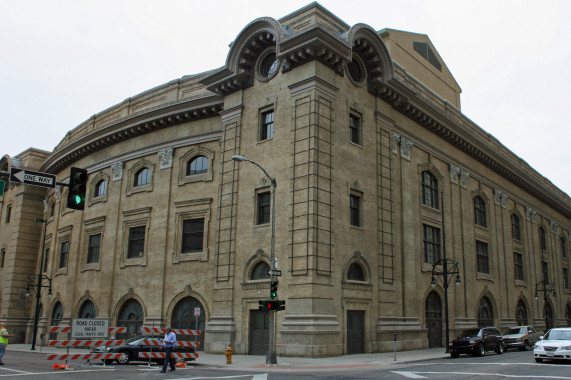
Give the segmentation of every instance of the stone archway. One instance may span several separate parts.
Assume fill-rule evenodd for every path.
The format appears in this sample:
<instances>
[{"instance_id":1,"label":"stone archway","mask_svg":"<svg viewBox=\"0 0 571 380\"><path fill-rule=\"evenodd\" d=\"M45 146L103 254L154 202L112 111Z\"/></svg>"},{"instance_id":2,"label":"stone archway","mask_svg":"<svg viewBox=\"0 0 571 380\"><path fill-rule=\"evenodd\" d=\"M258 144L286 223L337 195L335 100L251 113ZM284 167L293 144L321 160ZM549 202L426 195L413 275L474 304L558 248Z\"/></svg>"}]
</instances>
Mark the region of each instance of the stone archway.
<instances>
[{"instance_id":1,"label":"stone archway","mask_svg":"<svg viewBox=\"0 0 571 380\"><path fill-rule=\"evenodd\" d=\"M185 329L200 330L202 335L196 336L184 336L178 335L176 340L183 341L198 341L200 344L196 351L204 351L205 331L205 309L198 299L189 296L184 298L177 302L176 306L174 307L171 319L171 327L174 329ZM195 311L199 312L200 316L195 316Z\"/></svg>"}]
</instances>

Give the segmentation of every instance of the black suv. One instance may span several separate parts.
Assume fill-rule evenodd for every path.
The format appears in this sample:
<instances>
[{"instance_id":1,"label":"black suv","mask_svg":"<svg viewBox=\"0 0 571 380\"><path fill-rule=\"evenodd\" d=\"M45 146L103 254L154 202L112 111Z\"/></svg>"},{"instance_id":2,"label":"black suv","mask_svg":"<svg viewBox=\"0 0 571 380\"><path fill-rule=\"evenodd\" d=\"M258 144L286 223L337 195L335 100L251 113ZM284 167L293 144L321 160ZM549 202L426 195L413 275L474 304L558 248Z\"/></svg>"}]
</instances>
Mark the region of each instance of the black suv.
<instances>
[{"instance_id":1,"label":"black suv","mask_svg":"<svg viewBox=\"0 0 571 380\"><path fill-rule=\"evenodd\" d=\"M452 358L456 358L461 354L471 354L475 356L484 356L487 351L494 351L498 354L503 354L505 348L502 335L498 329L494 327L485 327L481 328L470 329L463 331L459 337L449 343L449 349Z\"/></svg>"}]
</instances>

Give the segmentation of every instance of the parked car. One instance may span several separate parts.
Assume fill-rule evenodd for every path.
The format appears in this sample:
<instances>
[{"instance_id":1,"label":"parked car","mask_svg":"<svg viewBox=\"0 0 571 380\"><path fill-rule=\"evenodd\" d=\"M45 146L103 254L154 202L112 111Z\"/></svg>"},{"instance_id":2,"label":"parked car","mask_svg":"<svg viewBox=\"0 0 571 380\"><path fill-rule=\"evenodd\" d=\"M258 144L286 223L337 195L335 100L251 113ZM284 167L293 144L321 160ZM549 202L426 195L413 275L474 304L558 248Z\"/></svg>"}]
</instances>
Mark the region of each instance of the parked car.
<instances>
[{"instance_id":1,"label":"parked car","mask_svg":"<svg viewBox=\"0 0 571 380\"><path fill-rule=\"evenodd\" d=\"M554 328L548 331L545 336L541 336L539 341L534 345L534 357L536 362L541 362L544 360L571 360L571 328Z\"/></svg>"},{"instance_id":2,"label":"parked car","mask_svg":"<svg viewBox=\"0 0 571 380\"><path fill-rule=\"evenodd\" d=\"M481 328L469 329L462 332L456 339L449 343L449 349L452 358L456 358L461 354L471 354L475 356L484 356L487 351L494 351L498 354L503 354L505 348L501 332L496 327L483 327Z\"/></svg>"},{"instance_id":3,"label":"parked car","mask_svg":"<svg viewBox=\"0 0 571 380\"><path fill-rule=\"evenodd\" d=\"M510 327L506 329L503 335L503 339L506 349L515 348L525 351L531 350L534 344L540 339L541 333L536 331L532 326L522 326Z\"/></svg>"},{"instance_id":4,"label":"parked car","mask_svg":"<svg viewBox=\"0 0 571 380\"><path fill-rule=\"evenodd\" d=\"M145 344L144 340L162 340L162 338L147 336L136 336L126 340L122 345L116 346L97 346L90 352L95 353L123 353L123 356L116 360L118 364L126 364L132 361L147 361L150 359L139 359L139 352L159 352L159 345L149 345ZM195 353L195 347L180 346L175 346L173 352ZM151 361L163 363L164 359L160 358L152 358ZM188 360L195 360L193 359L175 358L176 362L182 362ZM110 363L114 360L105 360L105 363Z\"/></svg>"}]
</instances>

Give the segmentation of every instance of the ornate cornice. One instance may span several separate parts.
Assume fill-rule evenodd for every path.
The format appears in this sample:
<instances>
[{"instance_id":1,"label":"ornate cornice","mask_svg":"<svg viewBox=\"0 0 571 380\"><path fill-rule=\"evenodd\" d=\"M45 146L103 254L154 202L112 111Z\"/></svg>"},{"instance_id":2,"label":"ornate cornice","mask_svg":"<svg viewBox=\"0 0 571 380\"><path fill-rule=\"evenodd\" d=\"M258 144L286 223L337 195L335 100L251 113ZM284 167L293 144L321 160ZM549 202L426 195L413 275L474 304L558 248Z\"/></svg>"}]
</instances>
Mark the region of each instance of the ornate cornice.
<instances>
[{"instance_id":1,"label":"ornate cornice","mask_svg":"<svg viewBox=\"0 0 571 380\"><path fill-rule=\"evenodd\" d=\"M76 140L56 151L45 161L40 170L49 173L57 173L78 160L104 148L141 135L165 128L201 119L213 117L219 117L219 112L223 110L223 99L217 96L208 96L201 98L174 102L133 114L102 127Z\"/></svg>"}]
</instances>

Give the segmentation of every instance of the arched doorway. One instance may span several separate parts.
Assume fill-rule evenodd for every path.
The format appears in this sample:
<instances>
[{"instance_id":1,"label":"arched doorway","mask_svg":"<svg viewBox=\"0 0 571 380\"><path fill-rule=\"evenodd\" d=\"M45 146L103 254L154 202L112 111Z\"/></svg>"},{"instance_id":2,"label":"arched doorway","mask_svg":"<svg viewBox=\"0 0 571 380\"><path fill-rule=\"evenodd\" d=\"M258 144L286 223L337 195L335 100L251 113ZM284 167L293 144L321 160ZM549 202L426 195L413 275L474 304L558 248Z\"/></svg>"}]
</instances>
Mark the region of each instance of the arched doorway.
<instances>
[{"instance_id":1,"label":"arched doorway","mask_svg":"<svg viewBox=\"0 0 571 380\"><path fill-rule=\"evenodd\" d=\"M518 326L523 326L528 325L527 311L524 302L521 300L519 300L516 307L516 321Z\"/></svg>"},{"instance_id":2,"label":"arched doorway","mask_svg":"<svg viewBox=\"0 0 571 380\"><path fill-rule=\"evenodd\" d=\"M554 327L554 323L553 310L550 304L546 303L544 311L544 315L546 326L546 332Z\"/></svg>"},{"instance_id":3,"label":"arched doorway","mask_svg":"<svg viewBox=\"0 0 571 380\"><path fill-rule=\"evenodd\" d=\"M184 341L199 341L200 345L197 349L199 351L204 351L205 329L205 311L200 301L193 297L185 297L177 303L173 311L171 323L171 328L182 329L200 330L202 335L196 336L177 336L177 340Z\"/></svg>"},{"instance_id":4,"label":"arched doorway","mask_svg":"<svg viewBox=\"0 0 571 380\"><path fill-rule=\"evenodd\" d=\"M140 334L144 319L144 315L143 310L140 304L137 300L133 299L129 299L122 306L117 318L117 327L126 327L127 329L126 333L117 334L117 339L127 339L133 336Z\"/></svg>"},{"instance_id":5,"label":"arched doorway","mask_svg":"<svg viewBox=\"0 0 571 380\"><path fill-rule=\"evenodd\" d=\"M85 301L84 301L80 309L78 314L78 318L91 319L96 318L96 310L95 306L92 301L88 300L87 300Z\"/></svg>"},{"instance_id":6,"label":"arched doorway","mask_svg":"<svg viewBox=\"0 0 571 380\"><path fill-rule=\"evenodd\" d=\"M478 305L478 327L494 326L494 318L492 306L490 301L487 296L483 296L480 301Z\"/></svg>"},{"instance_id":7,"label":"arched doorway","mask_svg":"<svg viewBox=\"0 0 571 380\"><path fill-rule=\"evenodd\" d=\"M429 348L442 347L442 307L439 295L434 290L427 296L425 307L425 314Z\"/></svg>"},{"instance_id":8,"label":"arched doorway","mask_svg":"<svg viewBox=\"0 0 571 380\"><path fill-rule=\"evenodd\" d=\"M571 327L571 306L569 305L567 305L566 308L565 316L566 322L568 327Z\"/></svg>"},{"instance_id":9,"label":"arched doorway","mask_svg":"<svg viewBox=\"0 0 571 380\"><path fill-rule=\"evenodd\" d=\"M61 303L62 302L57 302L52 309L51 320L50 326L59 326L60 323L63 317L63 307ZM56 340L58 336L58 333L50 333L49 335L49 339L52 340Z\"/></svg>"}]
</instances>

